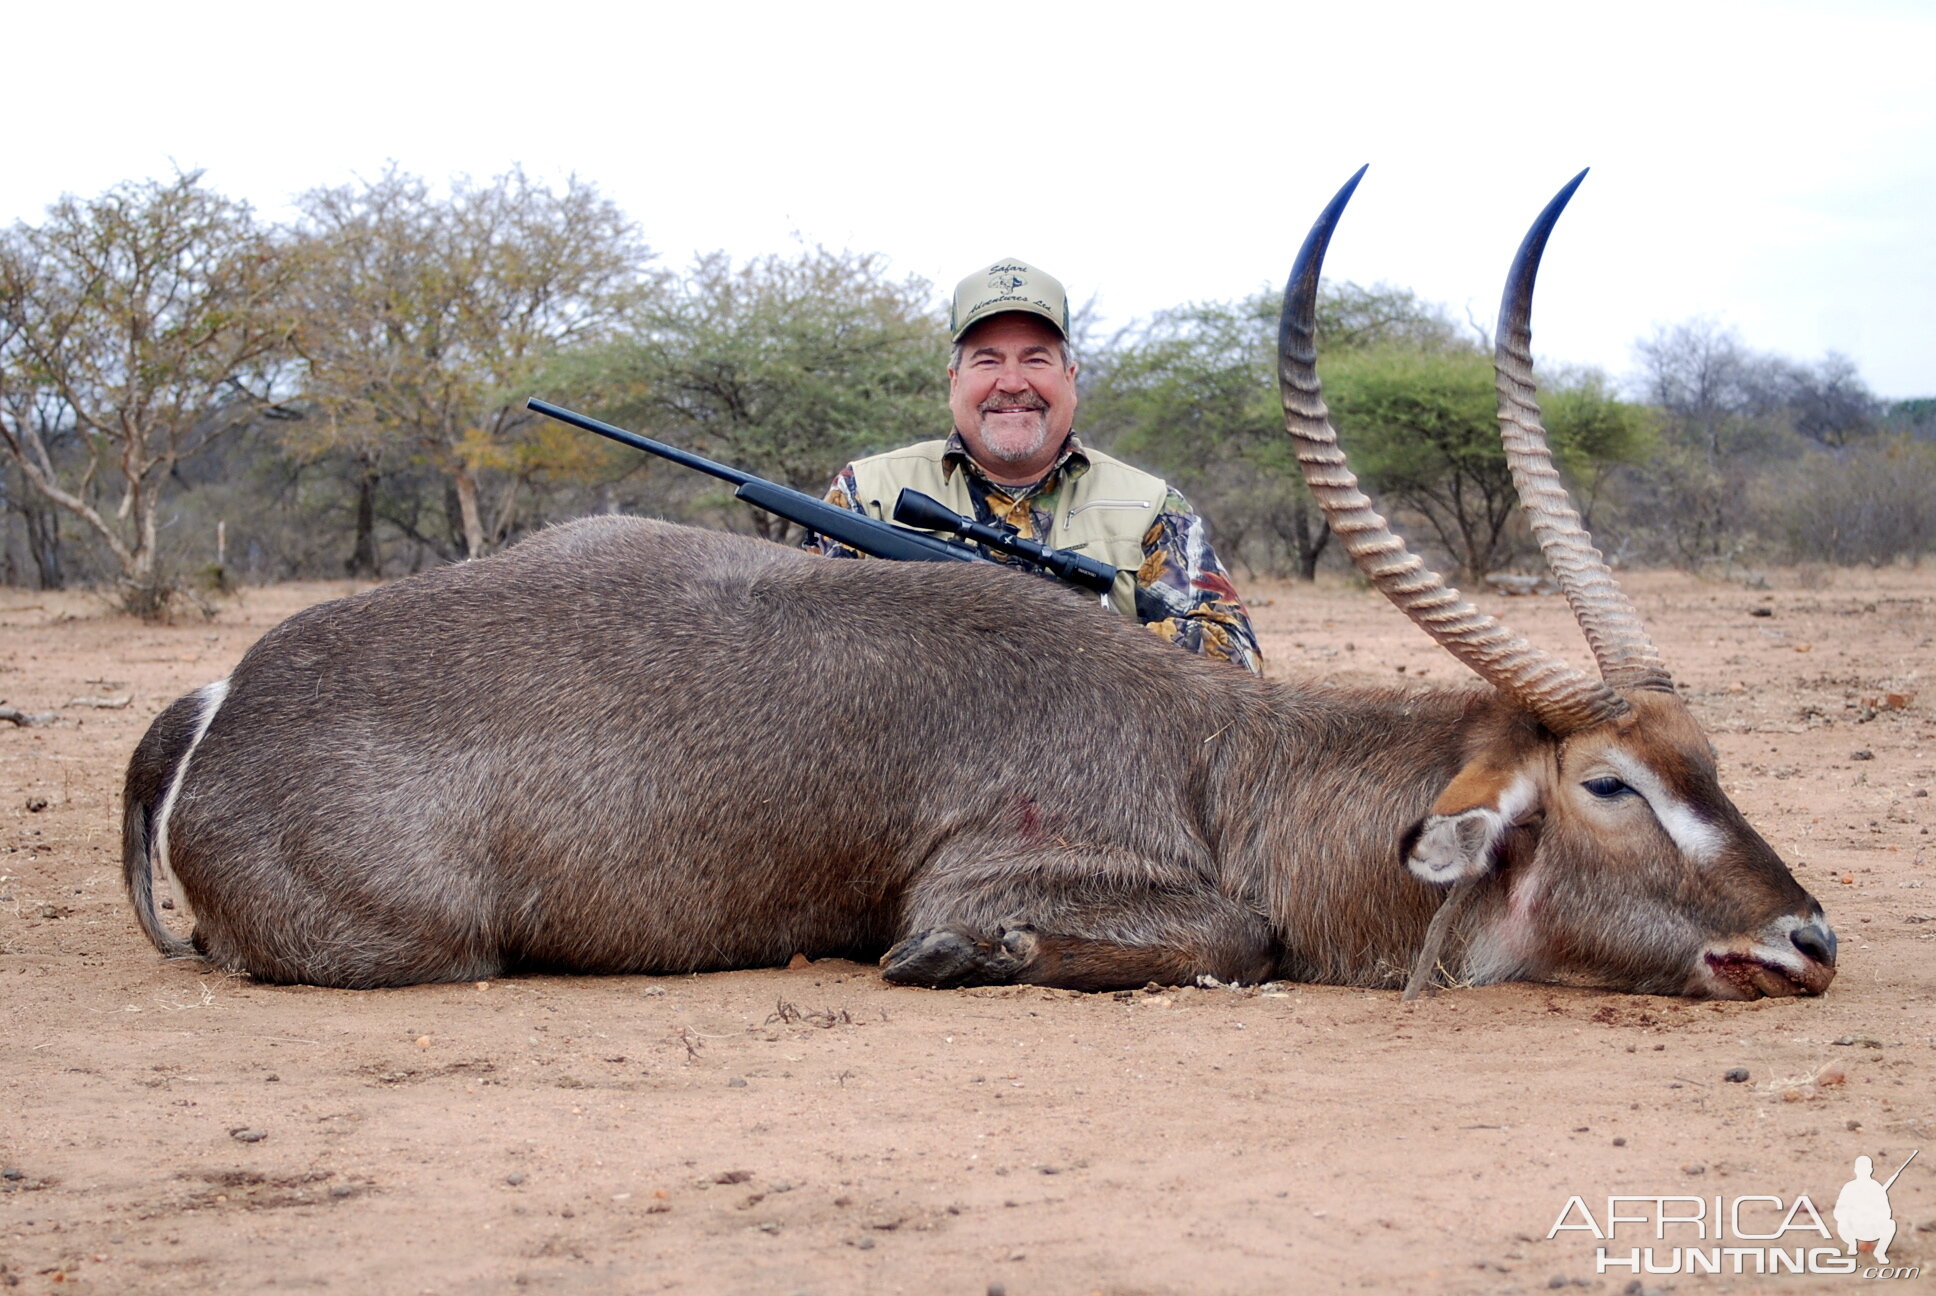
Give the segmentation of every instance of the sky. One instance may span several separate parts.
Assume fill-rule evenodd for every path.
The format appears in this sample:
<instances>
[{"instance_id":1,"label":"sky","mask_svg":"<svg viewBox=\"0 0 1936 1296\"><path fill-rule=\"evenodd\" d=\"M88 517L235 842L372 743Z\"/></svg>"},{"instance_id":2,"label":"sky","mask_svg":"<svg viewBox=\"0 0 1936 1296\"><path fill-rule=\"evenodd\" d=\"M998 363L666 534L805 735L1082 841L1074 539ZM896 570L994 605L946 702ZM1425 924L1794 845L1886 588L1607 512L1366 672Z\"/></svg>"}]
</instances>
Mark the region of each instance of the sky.
<instances>
[{"instance_id":1,"label":"sky","mask_svg":"<svg viewBox=\"0 0 1936 1296\"><path fill-rule=\"evenodd\" d=\"M1490 327L1511 253L1545 200L1581 167L1593 168L1548 246L1532 320L1538 359L1630 374L1635 340L1697 316L1737 330L1748 347L1810 361L1840 351L1885 398L1936 393L1936 2L1435 3L941 6L850 4L409 3L269 6L178 2L13 6L3 21L10 107L0 222L37 221L55 198L187 170L278 220L301 191L378 176L389 162L436 181L523 169L553 183L576 174L622 206L669 269L718 248L740 259L812 244L885 254L893 271L931 280L938 300L961 276L1000 257L1020 257L1062 279L1078 302L1093 298L1103 335L1171 305L1245 295L1284 278L1306 227L1357 166L1372 165L1332 244L1329 276L1404 286Z\"/></svg>"}]
</instances>

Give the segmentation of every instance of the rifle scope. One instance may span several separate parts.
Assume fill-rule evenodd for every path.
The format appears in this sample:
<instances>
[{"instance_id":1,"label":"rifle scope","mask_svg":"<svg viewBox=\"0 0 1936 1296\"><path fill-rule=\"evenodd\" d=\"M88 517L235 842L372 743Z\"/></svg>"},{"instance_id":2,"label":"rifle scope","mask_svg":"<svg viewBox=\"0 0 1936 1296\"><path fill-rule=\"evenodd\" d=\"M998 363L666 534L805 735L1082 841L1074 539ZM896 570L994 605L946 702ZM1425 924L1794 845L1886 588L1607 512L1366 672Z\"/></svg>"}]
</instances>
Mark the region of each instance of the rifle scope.
<instances>
[{"instance_id":1,"label":"rifle scope","mask_svg":"<svg viewBox=\"0 0 1936 1296\"><path fill-rule=\"evenodd\" d=\"M930 496L910 488L903 488L896 499L893 518L902 525L957 535L1040 567L1064 582L1106 596L1117 578L1117 569L1101 561L1066 550L1059 550L1019 536L1012 529L982 523L954 512Z\"/></svg>"}]
</instances>

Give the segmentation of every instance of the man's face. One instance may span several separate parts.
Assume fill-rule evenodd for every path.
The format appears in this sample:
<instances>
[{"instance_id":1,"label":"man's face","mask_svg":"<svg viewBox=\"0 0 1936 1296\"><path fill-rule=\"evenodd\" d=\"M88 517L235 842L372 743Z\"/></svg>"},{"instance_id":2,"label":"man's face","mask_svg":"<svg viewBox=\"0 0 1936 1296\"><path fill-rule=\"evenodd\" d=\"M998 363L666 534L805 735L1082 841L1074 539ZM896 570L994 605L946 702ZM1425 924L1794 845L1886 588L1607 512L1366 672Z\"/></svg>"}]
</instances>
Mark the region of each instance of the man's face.
<instances>
[{"instance_id":1,"label":"man's face","mask_svg":"<svg viewBox=\"0 0 1936 1296\"><path fill-rule=\"evenodd\" d=\"M1063 365L1060 333L1042 318L1028 313L1004 312L975 325L964 337L960 369L950 369L950 404L955 426L976 462L996 481L1015 485L1035 481L1053 464L1071 428L1076 405L1075 365Z\"/></svg>"}]
</instances>

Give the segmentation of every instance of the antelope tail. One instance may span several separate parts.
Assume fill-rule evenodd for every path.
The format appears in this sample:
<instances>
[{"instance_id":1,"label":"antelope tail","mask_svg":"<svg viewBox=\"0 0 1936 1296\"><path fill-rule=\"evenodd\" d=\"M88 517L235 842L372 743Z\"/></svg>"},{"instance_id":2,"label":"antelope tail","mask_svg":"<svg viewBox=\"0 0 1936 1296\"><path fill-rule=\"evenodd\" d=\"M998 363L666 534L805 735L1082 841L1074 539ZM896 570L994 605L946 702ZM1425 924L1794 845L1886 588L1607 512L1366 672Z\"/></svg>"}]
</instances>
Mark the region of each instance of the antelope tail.
<instances>
[{"instance_id":1,"label":"antelope tail","mask_svg":"<svg viewBox=\"0 0 1936 1296\"><path fill-rule=\"evenodd\" d=\"M227 680L218 681L179 699L157 717L130 762L124 790L123 829L123 879L140 927L165 958L199 957L195 944L172 933L161 921L154 896L154 875L157 867L174 882L168 856L168 822L180 794L194 750L205 735L227 692ZM177 883L171 888L181 897L182 889Z\"/></svg>"}]
</instances>

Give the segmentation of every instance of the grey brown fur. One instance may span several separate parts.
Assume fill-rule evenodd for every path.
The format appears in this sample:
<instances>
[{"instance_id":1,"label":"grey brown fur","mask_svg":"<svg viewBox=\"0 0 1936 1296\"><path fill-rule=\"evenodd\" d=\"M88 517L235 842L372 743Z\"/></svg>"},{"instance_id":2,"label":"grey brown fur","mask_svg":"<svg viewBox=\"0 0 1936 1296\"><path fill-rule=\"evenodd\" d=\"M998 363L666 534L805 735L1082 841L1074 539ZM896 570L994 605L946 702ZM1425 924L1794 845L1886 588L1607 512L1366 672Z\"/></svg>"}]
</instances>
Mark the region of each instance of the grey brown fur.
<instances>
[{"instance_id":1,"label":"grey brown fur","mask_svg":"<svg viewBox=\"0 0 1936 1296\"><path fill-rule=\"evenodd\" d=\"M1505 742L1557 762L1558 741L1490 688L1366 692L1263 680L1182 652L1050 585L992 567L828 561L746 539L610 516L553 528L496 557L438 570L298 614L262 638L237 666L169 811L169 861L195 913L194 952L265 980L356 987L477 979L523 970L668 973L778 965L794 954L887 959L888 977L931 986L1018 980L1085 988L1275 977L1366 985L1400 985L1443 893L1402 866L1407 836L1474 752ZM1704 942L1753 937L1782 916L1820 912L1751 829L1699 878L1655 842L1594 841L1554 805L1511 831L1446 945L1446 970L1473 979L1530 976L1668 993L1687 991ZM151 883L157 812L186 753L202 704L191 694L159 716L131 759L125 790L125 875L141 926L165 953L186 952L155 914ZM1501 953L1514 885L1540 870L1537 950Z\"/></svg>"}]
</instances>

